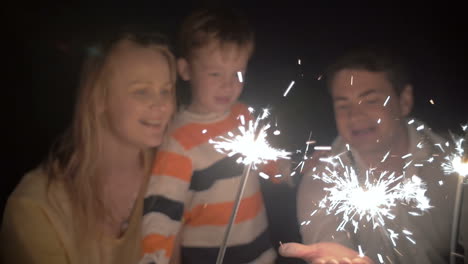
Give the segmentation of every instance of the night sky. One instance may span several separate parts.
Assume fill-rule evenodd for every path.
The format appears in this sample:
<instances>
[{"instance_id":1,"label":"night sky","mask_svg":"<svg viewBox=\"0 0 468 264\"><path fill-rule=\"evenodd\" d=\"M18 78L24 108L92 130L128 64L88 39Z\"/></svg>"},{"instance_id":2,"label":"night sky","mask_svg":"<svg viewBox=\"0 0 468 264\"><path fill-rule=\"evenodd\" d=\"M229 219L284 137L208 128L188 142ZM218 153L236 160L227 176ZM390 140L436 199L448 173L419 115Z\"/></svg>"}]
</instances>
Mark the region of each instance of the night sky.
<instances>
[{"instance_id":1,"label":"night sky","mask_svg":"<svg viewBox=\"0 0 468 264\"><path fill-rule=\"evenodd\" d=\"M336 134L330 100L324 86L324 81L317 80L328 63L351 47L364 44L375 44L388 46L405 56L411 68L415 93L414 116L423 120L436 131L444 132L451 131L460 132L460 124L468 121L467 93L468 83L467 65L468 50L466 14L462 7L438 1L431 5L427 0L418 6L408 5L397 6L393 1L374 2L374 6L360 6L359 1L346 1L346 4L325 4L320 1L282 1L283 5L274 7L267 4L251 4L247 1L229 1L246 13L256 33L256 49L249 65L245 89L241 100L255 107L270 107L282 133L278 138L278 145L291 150L303 148L310 131L319 144L330 144ZM41 1L34 7L22 2L4 10L7 14L6 30L2 39L7 44L6 53L8 87L3 87L4 117L3 130L7 132L5 154L2 164L7 167L0 202L1 210L7 197L24 173L33 168L45 157L52 142L66 127L71 117L81 60L92 39L109 28L120 24L141 23L153 25L174 39L180 22L197 4L173 0L169 6L164 7L156 1L145 1L139 4L83 5L46 2ZM296 83L286 98L281 96L292 80Z\"/></svg>"}]
</instances>

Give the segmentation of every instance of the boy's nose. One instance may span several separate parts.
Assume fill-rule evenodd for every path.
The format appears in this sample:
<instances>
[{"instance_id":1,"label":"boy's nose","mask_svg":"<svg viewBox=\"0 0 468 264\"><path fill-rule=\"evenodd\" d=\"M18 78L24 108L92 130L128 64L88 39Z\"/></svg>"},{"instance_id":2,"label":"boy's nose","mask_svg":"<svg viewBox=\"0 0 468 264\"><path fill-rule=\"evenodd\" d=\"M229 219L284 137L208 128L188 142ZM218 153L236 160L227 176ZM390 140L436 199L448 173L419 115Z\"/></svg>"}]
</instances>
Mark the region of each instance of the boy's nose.
<instances>
[{"instance_id":1,"label":"boy's nose","mask_svg":"<svg viewBox=\"0 0 468 264\"><path fill-rule=\"evenodd\" d=\"M240 84L239 80L237 76L237 74L235 77L227 78L224 82L223 88L225 89L229 89L229 90L234 88L238 85Z\"/></svg>"},{"instance_id":2,"label":"boy's nose","mask_svg":"<svg viewBox=\"0 0 468 264\"><path fill-rule=\"evenodd\" d=\"M170 103L167 99L165 99L160 96L154 96L154 98L152 98L150 106L151 109L157 109L161 111L165 111L168 110L168 107Z\"/></svg>"}]
</instances>

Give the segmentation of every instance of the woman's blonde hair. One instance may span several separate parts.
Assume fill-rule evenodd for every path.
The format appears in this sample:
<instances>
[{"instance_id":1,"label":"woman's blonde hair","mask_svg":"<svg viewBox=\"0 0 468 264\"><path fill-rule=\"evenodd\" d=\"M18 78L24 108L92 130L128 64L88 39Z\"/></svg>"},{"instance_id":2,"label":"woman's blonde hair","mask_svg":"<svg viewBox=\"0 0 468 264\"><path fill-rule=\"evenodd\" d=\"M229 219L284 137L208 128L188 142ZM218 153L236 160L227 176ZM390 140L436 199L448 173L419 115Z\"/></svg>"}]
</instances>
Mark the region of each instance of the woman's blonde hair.
<instances>
[{"instance_id":1,"label":"woman's blonde hair","mask_svg":"<svg viewBox=\"0 0 468 264\"><path fill-rule=\"evenodd\" d=\"M107 41L88 50L88 54L83 66L72 123L70 127L53 147L47 160L43 163L43 167L49 178L49 184L59 181L64 185L72 206L73 217L77 220L74 224L75 230L81 238L92 238L101 233L98 226L109 215L109 210L104 203L102 184L97 176L98 169L97 165L98 157L102 152L102 139L103 121L98 106L104 103L109 89L104 85L108 72L108 61L111 56L116 45L122 41L130 41L143 47L157 50L167 59L170 69L173 86L173 97L175 106L175 90L176 72L175 59L164 36L160 34L126 29ZM143 150L142 159L146 175L149 175L153 150Z\"/></svg>"}]
</instances>

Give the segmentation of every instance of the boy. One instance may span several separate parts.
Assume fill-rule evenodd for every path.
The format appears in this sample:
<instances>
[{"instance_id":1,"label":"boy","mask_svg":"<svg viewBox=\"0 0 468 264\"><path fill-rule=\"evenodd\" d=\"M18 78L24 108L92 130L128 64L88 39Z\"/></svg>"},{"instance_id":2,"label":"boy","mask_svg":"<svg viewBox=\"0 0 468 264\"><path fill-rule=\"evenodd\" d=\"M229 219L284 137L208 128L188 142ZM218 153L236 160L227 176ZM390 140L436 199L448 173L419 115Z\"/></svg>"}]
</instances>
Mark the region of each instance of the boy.
<instances>
[{"instance_id":1,"label":"boy","mask_svg":"<svg viewBox=\"0 0 468 264\"><path fill-rule=\"evenodd\" d=\"M144 262L165 263L171 258L176 238L180 244L181 263L215 263L218 253L232 210L237 189L243 170L243 165L236 163L237 156L229 157L216 151L209 140L235 132L240 123L239 116L250 117L246 106L236 102L243 89L243 78L254 47L254 36L245 19L232 11L208 10L199 10L188 17L182 25L180 44L181 57L178 61L178 72L182 79L189 82L191 90L191 102L176 115L168 132L168 138L158 151L145 202L144 228L143 233ZM234 223L223 263L273 263L276 257L267 233L267 219L257 177L251 176L248 180L237 217Z\"/></svg>"},{"instance_id":2,"label":"boy","mask_svg":"<svg viewBox=\"0 0 468 264\"><path fill-rule=\"evenodd\" d=\"M356 232L347 225L346 232L335 232L342 219L332 214L327 216L317 205L325 194L323 190L329 186L318 180L314 180L311 174L320 177L327 167L327 163L322 163L317 167L317 171L305 176L299 186L297 211L299 222L311 220L312 224L301 226L302 241L309 246L289 244L280 249L282 255L302 258L310 263L321 262L345 261L357 263L445 263L448 259L451 222L453 208L456 179L453 175L445 176L441 167L444 154L437 145L447 142L418 121L406 119L411 110L413 102L412 86L403 65L396 57L380 51L372 50L349 53L330 68L328 76L328 84L334 105L335 119L339 135L332 147L332 156L339 156L343 164L354 169L362 185L366 178L366 170L374 169L374 177L385 171L394 172L397 176L403 175L405 181L416 175L426 184L427 190L425 194L430 200L431 208L419 216L412 215L409 208L402 204L397 204L391 212L396 219L386 221L386 225L374 229L372 223L361 225ZM413 233L407 237L400 233L394 247L388 235L388 229L398 232L404 229ZM360 246L367 258L360 258L357 251ZM313 217L309 216L316 208L319 212ZM340 164L333 169L340 170Z\"/></svg>"}]
</instances>

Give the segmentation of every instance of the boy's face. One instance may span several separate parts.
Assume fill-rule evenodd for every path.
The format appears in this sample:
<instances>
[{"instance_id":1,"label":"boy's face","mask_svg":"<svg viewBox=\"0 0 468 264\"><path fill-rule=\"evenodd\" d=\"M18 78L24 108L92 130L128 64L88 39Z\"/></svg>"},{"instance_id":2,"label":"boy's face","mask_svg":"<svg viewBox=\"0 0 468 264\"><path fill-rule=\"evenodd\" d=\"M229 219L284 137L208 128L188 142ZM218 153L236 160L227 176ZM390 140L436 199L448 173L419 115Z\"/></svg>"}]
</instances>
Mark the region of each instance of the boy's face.
<instances>
[{"instance_id":1,"label":"boy's face","mask_svg":"<svg viewBox=\"0 0 468 264\"><path fill-rule=\"evenodd\" d=\"M244 77L251 52L250 46L242 47L228 43L221 46L218 42L213 41L208 44L194 51L189 60L183 58L178 60L178 67L179 73L183 79L190 82L191 88L192 99L188 109L198 113L223 113L229 110L232 105L236 102L242 91L244 84L238 75Z\"/></svg>"},{"instance_id":2,"label":"boy's face","mask_svg":"<svg viewBox=\"0 0 468 264\"><path fill-rule=\"evenodd\" d=\"M396 94L395 90L384 72L370 72L363 70L357 70L345 69L338 72L331 83L331 90L334 107L336 123L339 134L355 149L362 155L377 154L384 153L388 151L403 138L406 134L402 118L409 114L412 106L412 87L408 85L400 95Z\"/></svg>"}]
</instances>

